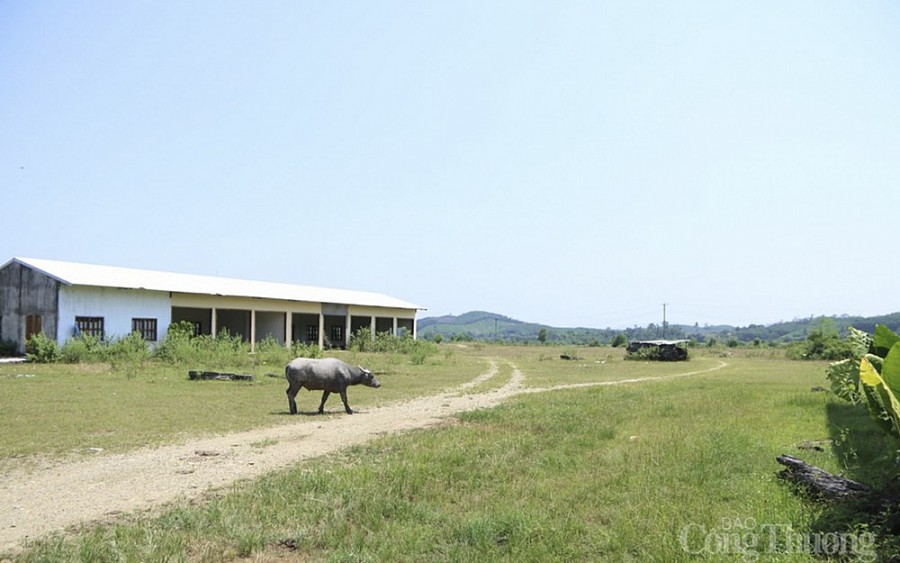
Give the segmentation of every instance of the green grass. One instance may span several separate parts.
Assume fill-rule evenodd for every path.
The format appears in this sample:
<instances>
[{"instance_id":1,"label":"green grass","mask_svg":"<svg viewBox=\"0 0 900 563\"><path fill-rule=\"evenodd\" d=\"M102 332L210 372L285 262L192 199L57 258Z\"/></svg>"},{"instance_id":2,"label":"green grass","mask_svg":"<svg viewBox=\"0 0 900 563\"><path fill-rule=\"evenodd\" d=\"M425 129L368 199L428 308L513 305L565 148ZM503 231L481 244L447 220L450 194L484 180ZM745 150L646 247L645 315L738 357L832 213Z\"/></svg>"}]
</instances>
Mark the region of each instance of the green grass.
<instances>
[{"instance_id":1,"label":"green grass","mask_svg":"<svg viewBox=\"0 0 900 563\"><path fill-rule=\"evenodd\" d=\"M833 505L811 503L777 478L776 455L790 453L828 470L884 478L885 466L877 470L869 456L883 455L886 442L879 433L866 434L866 412L846 408L827 394L810 390L824 382L824 364L735 356L724 369L686 378L518 396L498 408L462 414L452 425L385 438L232 488L228 493L200 504L177 504L156 517L137 515L121 523L94 527L72 537L50 536L21 556L21 561L221 561L241 559L272 561L821 561L789 538L828 532L859 535L852 520L835 518ZM398 385L405 377L430 390L472 378L485 367L480 355L511 361L537 386L682 373L717 366L718 357L702 357L682 364L651 364L613 360L583 368L545 356L552 348L488 347L454 354L455 366L423 366L424 370L448 369L439 384L425 385L414 367L395 368ZM859 431L860 444L845 438L823 452L797 449L801 443L836 437L838 423ZM282 409L283 385L278 381L276 405L263 410L262 418ZM156 413L173 411L175 395L164 395ZM494 379L509 380L509 365ZM248 396L270 385L248 386ZM155 385L188 385L175 379ZM228 394L233 403L248 397Z\"/></svg>"},{"instance_id":2,"label":"green grass","mask_svg":"<svg viewBox=\"0 0 900 563\"><path fill-rule=\"evenodd\" d=\"M283 365L261 365L220 370L255 375L254 382L190 381L187 375L192 366L173 366L150 362L135 374L111 368L107 365L30 364L0 365L0 468L38 456L81 455L99 448L108 453L179 441L188 437L231 432L298 421L298 417L288 416ZM364 354L337 352L330 354L350 362L365 365L376 372L383 386L377 390L360 387L349 390L351 406L364 408L433 393L471 379L486 369L487 363L475 355L456 354L451 349L419 365L413 365L403 356L388 354ZM317 409L321 394L301 391L297 399L301 412ZM326 404L326 408L343 410L336 395Z\"/></svg>"}]
</instances>

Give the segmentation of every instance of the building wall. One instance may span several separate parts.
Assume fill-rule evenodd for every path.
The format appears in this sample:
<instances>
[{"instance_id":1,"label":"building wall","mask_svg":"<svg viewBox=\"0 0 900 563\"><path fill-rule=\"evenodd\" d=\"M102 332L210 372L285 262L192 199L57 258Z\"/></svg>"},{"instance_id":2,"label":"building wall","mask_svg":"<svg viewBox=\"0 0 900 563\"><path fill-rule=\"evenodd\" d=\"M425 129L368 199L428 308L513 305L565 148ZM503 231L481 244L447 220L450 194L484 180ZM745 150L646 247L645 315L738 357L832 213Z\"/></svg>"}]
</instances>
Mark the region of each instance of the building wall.
<instances>
[{"instance_id":1,"label":"building wall","mask_svg":"<svg viewBox=\"0 0 900 563\"><path fill-rule=\"evenodd\" d=\"M288 301L237 297L173 293L171 302L179 317L202 323L201 329L207 334L209 321L212 317L212 309L216 310L216 332L226 329L233 334L240 334L246 341L250 341L251 327L251 310L255 315L255 339L258 343L269 335L279 342L286 342L285 319L290 315L291 341L309 342L310 331L319 334L319 316L324 316L321 335L326 345L345 346L351 334L360 327L371 327L373 320L380 331L394 332L394 318L398 332L402 329L415 336L416 310L326 303ZM353 319L348 326L348 318Z\"/></svg>"},{"instance_id":2,"label":"building wall","mask_svg":"<svg viewBox=\"0 0 900 563\"><path fill-rule=\"evenodd\" d=\"M0 338L14 342L19 353L24 353L26 336L25 332L26 316L37 315L41 318L41 331L50 338L56 338L58 322L57 324L58 281L50 277L13 261L0 271Z\"/></svg>"},{"instance_id":3,"label":"building wall","mask_svg":"<svg viewBox=\"0 0 900 563\"><path fill-rule=\"evenodd\" d=\"M416 318L417 310L372 307L362 306L350 306L350 313L353 319L352 328L354 332L360 327L370 327L370 323L364 322L364 318L375 319L374 333L389 332L397 336L402 332L406 332L414 337L417 337ZM396 333L394 325L396 319Z\"/></svg>"},{"instance_id":4,"label":"building wall","mask_svg":"<svg viewBox=\"0 0 900 563\"><path fill-rule=\"evenodd\" d=\"M171 321L174 307L183 314L196 315L207 324L211 324L212 310L217 309L219 316L217 327L228 326L229 314L239 312L240 318L231 319L244 337L250 338L250 311L255 313L255 335L258 342L268 335L283 343L287 338L285 323L290 323L292 340L306 341L310 332L319 332L321 337L328 338L338 326L344 345L349 335L351 320L355 327L368 326L373 323L383 327L415 327L416 310L247 298L234 298L214 295L172 294L168 292L66 285L36 270L13 261L0 270L0 338L16 342L18 351L24 353L26 316L40 315L42 332L62 344L75 334L76 317L103 317L106 338L123 337L131 332L133 318L151 318L157 320L157 339L162 340Z\"/></svg>"},{"instance_id":5,"label":"building wall","mask_svg":"<svg viewBox=\"0 0 900 563\"><path fill-rule=\"evenodd\" d=\"M107 338L124 337L132 332L132 318L157 318L157 338L161 340L171 321L171 301L168 292L93 287L89 286L63 286L59 289L59 327L57 339L60 344L75 334L75 319L79 316L104 318L104 331Z\"/></svg>"},{"instance_id":6,"label":"building wall","mask_svg":"<svg viewBox=\"0 0 900 563\"><path fill-rule=\"evenodd\" d=\"M210 295L202 295L173 293L171 300L171 306L191 308L253 310L281 312L307 313L318 314L323 306L319 303L286 301L270 299L261 299L242 297L234 297Z\"/></svg>"},{"instance_id":7,"label":"building wall","mask_svg":"<svg viewBox=\"0 0 900 563\"><path fill-rule=\"evenodd\" d=\"M257 341L264 341L268 336L280 343L285 343L285 327L286 323L285 318L285 313L262 311L257 311L256 316L256 322L255 335Z\"/></svg>"}]
</instances>

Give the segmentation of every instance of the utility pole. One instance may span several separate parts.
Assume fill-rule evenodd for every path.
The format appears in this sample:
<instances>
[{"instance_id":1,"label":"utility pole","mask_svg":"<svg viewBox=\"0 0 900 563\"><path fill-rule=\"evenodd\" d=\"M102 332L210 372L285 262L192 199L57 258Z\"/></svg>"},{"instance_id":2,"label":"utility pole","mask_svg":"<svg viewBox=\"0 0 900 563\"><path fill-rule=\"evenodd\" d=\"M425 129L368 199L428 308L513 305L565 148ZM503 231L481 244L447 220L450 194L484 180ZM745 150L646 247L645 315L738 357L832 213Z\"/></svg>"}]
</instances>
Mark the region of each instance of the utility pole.
<instances>
[{"instance_id":1,"label":"utility pole","mask_svg":"<svg viewBox=\"0 0 900 563\"><path fill-rule=\"evenodd\" d=\"M663 308L663 312L662 331L662 336L664 340L666 337L666 309L667 305L668 304L664 303L662 304Z\"/></svg>"}]
</instances>

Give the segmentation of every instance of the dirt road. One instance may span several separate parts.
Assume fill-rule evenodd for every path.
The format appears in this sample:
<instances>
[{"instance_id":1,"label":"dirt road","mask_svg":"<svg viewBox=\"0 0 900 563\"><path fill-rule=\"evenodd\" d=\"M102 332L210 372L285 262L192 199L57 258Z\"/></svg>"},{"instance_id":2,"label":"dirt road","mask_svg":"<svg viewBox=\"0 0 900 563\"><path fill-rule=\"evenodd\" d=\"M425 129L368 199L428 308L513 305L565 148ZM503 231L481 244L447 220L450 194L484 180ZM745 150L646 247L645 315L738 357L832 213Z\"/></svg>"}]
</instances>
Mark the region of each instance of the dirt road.
<instances>
[{"instance_id":1,"label":"dirt road","mask_svg":"<svg viewBox=\"0 0 900 563\"><path fill-rule=\"evenodd\" d=\"M116 455L104 455L82 461L24 471L8 471L0 481L0 553L16 552L26 541L54 531L127 512L155 507L182 498L192 498L242 479L251 478L349 446L366 442L376 436L432 426L459 412L495 406L514 395L577 387L631 383L688 376L724 368L725 362L711 369L669 376L638 378L624 381L567 385L548 388L525 388L525 376L511 363L512 376L503 386L484 392L470 392L473 388L494 378L499 371L497 363L492 361L488 370L471 381L444 393L358 412L353 415L304 416L294 423Z\"/></svg>"}]
</instances>

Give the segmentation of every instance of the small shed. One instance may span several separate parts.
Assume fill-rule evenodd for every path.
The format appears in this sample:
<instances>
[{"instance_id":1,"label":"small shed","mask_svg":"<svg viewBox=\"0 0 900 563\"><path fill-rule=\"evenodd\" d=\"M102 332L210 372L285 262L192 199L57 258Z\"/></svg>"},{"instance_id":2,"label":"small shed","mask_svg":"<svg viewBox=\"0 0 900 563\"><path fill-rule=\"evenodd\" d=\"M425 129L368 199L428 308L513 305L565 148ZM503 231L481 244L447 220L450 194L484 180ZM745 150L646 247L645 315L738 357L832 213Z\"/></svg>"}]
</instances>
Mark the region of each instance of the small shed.
<instances>
[{"instance_id":1,"label":"small shed","mask_svg":"<svg viewBox=\"0 0 900 563\"><path fill-rule=\"evenodd\" d=\"M627 351L630 355L638 353L642 350L649 349L656 350L651 356L661 361L684 361L688 359L687 340L648 340L644 341L633 341L628 344Z\"/></svg>"}]
</instances>

